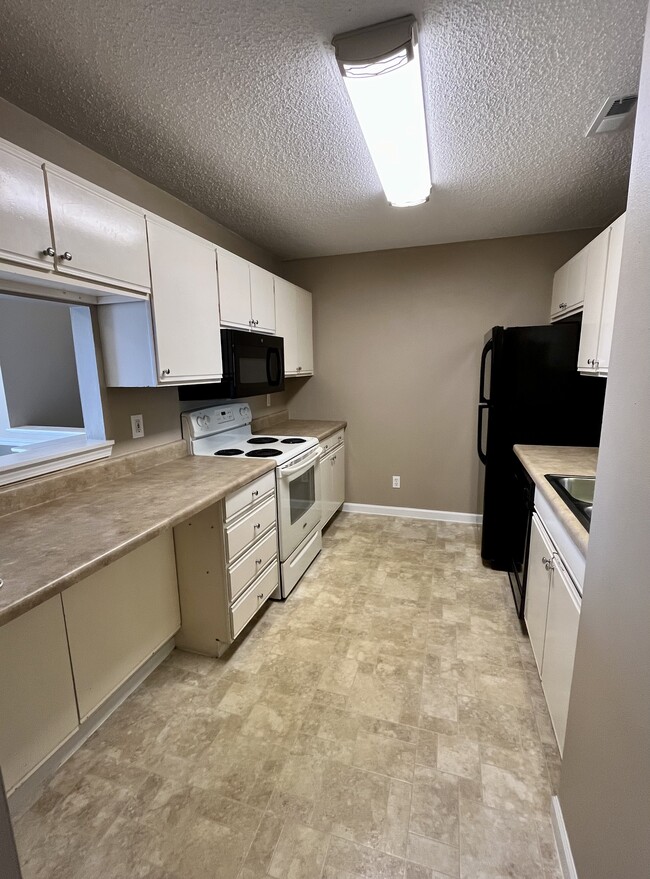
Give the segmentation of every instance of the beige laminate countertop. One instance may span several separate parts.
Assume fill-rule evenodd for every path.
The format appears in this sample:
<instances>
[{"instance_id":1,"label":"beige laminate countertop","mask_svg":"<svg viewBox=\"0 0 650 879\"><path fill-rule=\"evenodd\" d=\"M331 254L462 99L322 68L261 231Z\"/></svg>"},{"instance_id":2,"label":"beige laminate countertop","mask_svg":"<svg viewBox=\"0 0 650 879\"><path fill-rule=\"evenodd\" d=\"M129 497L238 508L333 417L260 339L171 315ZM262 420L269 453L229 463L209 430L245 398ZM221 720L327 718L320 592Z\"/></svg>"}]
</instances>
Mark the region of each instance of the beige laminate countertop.
<instances>
[{"instance_id":1,"label":"beige laminate countertop","mask_svg":"<svg viewBox=\"0 0 650 879\"><path fill-rule=\"evenodd\" d=\"M0 625L22 614L177 524L274 468L273 462L254 460L236 461L202 457L185 457L131 475L109 480L85 489L0 517L0 577L4 582L0 592Z\"/></svg>"},{"instance_id":2,"label":"beige laminate countertop","mask_svg":"<svg viewBox=\"0 0 650 879\"><path fill-rule=\"evenodd\" d=\"M572 512L559 495L545 478L546 474L581 476L596 476L598 449L593 447L579 447L515 445L513 450L535 483L536 487L549 503L575 542L582 554L586 556L589 537L587 530Z\"/></svg>"},{"instance_id":3,"label":"beige laminate countertop","mask_svg":"<svg viewBox=\"0 0 650 879\"><path fill-rule=\"evenodd\" d=\"M345 429L348 421L310 420L289 419L275 424L269 425L265 430L257 429L254 432L261 435L271 435L275 434L287 436L304 436L317 438L320 442L338 430Z\"/></svg>"}]
</instances>

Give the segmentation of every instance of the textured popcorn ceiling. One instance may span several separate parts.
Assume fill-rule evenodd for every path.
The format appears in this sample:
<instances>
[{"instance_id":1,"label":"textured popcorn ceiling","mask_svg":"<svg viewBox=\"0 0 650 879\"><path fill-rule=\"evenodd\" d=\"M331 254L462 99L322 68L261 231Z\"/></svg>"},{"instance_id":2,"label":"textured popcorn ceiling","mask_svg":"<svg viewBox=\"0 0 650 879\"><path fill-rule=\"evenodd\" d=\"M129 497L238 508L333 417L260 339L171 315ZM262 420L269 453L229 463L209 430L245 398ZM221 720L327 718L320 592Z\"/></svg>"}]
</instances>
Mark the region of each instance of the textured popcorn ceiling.
<instances>
[{"instance_id":1,"label":"textured popcorn ceiling","mask_svg":"<svg viewBox=\"0 0 650 879\"><path fill-rule=\"evenodd\" d=\"M641 0L374 0L231 0L5 0L0 31L0 95L283 257L309 256L542 232L603 224L624 209L632 131L586 139L584 133L607 95L637 90L645 5ZM419 18L434 189L428 205L400 210L387 206L337 70L329 41L334 33L411 12Z\"/></svg>"}]
</instances>

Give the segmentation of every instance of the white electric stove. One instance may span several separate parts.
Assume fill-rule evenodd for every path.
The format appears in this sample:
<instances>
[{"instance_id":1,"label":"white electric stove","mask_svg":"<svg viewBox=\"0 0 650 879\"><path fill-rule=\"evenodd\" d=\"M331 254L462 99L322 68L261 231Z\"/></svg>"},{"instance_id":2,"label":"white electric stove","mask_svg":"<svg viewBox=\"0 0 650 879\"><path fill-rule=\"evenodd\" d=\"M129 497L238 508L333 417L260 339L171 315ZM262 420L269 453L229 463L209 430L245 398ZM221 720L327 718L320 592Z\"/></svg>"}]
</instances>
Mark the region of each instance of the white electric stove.
<instances>
[{"instance_id":1,"label":"white electric stove","mask_svg":"<svg viewBox=\"0 0 650 879\"><path fill-rule=\"evenodd\" d=\"M251 429L252 413L247 403L231 403L182 413L182 430L190 454L241 460L245 458L270 460L276 465L276 488L279 548L281 567L281 583L276 598L286 598L322 548L321 530L320 475L319 460L322 452L315 437L275 437L272 432L262 435L253 435Z\"/></svg>"}]
</instances>

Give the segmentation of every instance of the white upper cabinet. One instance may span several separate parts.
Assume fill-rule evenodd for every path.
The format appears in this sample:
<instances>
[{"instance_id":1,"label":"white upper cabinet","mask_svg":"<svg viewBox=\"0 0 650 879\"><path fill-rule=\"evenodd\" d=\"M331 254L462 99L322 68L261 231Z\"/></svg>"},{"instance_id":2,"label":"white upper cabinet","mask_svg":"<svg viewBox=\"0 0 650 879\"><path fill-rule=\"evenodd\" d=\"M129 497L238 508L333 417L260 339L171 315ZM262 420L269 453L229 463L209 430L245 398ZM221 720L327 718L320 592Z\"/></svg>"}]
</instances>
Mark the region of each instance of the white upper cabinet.
<instances>
[{"instance_id":1,"label":"white upper cabinet","mask_svg":"<svg viewBox=\"0 0 650 879\"><path fill-rule=\"evenodd\" d=\"M0 140L0 259L18 263L31 267L51 270L54 266L54 251L50 228L44 176L41 164L38 159Z\"/></svg>"},{"instance_id":2,"label":"white upper cabinet","mask_svg":"<svg viewBox=\"0 0 650 879\"><path fill-rule=\"evenodd\" d=\"M74 176L45 165L45 171L55 250L55 268L58 273L87 279L102 284L127 288L145 293L150 291L149 265L144 211Z\"/></svg>"},{"instance_id":3,"label":"white upper cabinet","mask_svg":"<svg viewBox=\"0 0 650 879\"><path fill-rule=\"evenodd\" d=\"M575 313L581 309L584 301L587 264L587 248L584 248L556 272L554 277L551 310L551 321L561 319L570 314Z\"/></svg>"},{"instance_id":4,"label":"white upper cabinet","mask_svg":"<svg viewBox=\"0 0 650 879\"><path fill-rule=\"evenodd\" d=\"M215 252L212 245L170 224L147 217L152 283L152 300L156 347L160 382L165 383L201 379L217 382L223 375L219 318L219 307Z\"/></svg>"},{"instance_id":5,"label":"white upper cabinet","mask_svg":"<svg viewBox=\"0 0 650 879\"><path fill-rule=\"evenodd\" d=\"M275 281L275 300L276 334L284 338L285 375L313 375L312 294L276 276Z\"/></svg>"},{"instance_id":6,"label":"white upper cabinet","mask_svg":"<svg viewBox=\"0 0 650 879\"><path fill-rule=\"evenodd\" d=\"M582 327L581 332L578 368L583 374L606 376L608 372L621 262L625 220L624 213L588 246L588 267Z\"/></svg>"},{"instance_id":7,"label":"white upper cabinet","mask_svg":"<svg viewBox=\"0 0 650 879\"><path fill-rule=\"evenodd\" d=\"M151 301L109 304L99 307L99 319L106 380L108 387L126 387L171 385L220 381L223 375L215 250L213 245L163 220L147 216L152 282Z\"/></svg>"},{"instance_id":8,"label":"white upper cabinet","mask_svg":"<svg viewBox=\"0 0 650 879\"><path fill-rule=\"evenodd\" d=\"M259 330L269 333L275 333L275 313L273 275L238 256L218 247L217 252L221 325L247 330Z\"/></svg>"},{"instance_id":9,"label":"white upper cabinet","mask_svg":"<svg viewBox=\"0 0 650 879\"><path fill-rule=\"evenodd\" d=\"M250 276L251 318L254 322L254 328L259 331L275 334L275 307L274 276L269 272L251 263L249 264Z\"/></svg>"}]
</instances>

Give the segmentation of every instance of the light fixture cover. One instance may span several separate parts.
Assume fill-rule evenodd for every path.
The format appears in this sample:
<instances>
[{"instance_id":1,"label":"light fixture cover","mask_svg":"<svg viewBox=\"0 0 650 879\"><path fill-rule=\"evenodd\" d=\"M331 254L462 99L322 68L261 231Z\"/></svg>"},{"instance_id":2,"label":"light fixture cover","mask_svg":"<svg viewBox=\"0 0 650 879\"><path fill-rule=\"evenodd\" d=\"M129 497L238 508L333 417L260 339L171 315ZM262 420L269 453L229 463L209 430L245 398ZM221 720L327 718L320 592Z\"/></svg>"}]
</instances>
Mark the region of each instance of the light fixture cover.
<instances>
[{"instance_id":1,"label":"light fixture cover","mask_svg":"<svg viewBox=\"0 0 650 879\"><path fill-rule=\"evenodd\" d=\"M417 36L417 25L414 16L410 15L336 36L333 40L337 61L360 126L388 201L392 206L412 206L427 201L431 190L431 177Z\"/></svg>"}]
</instances>

